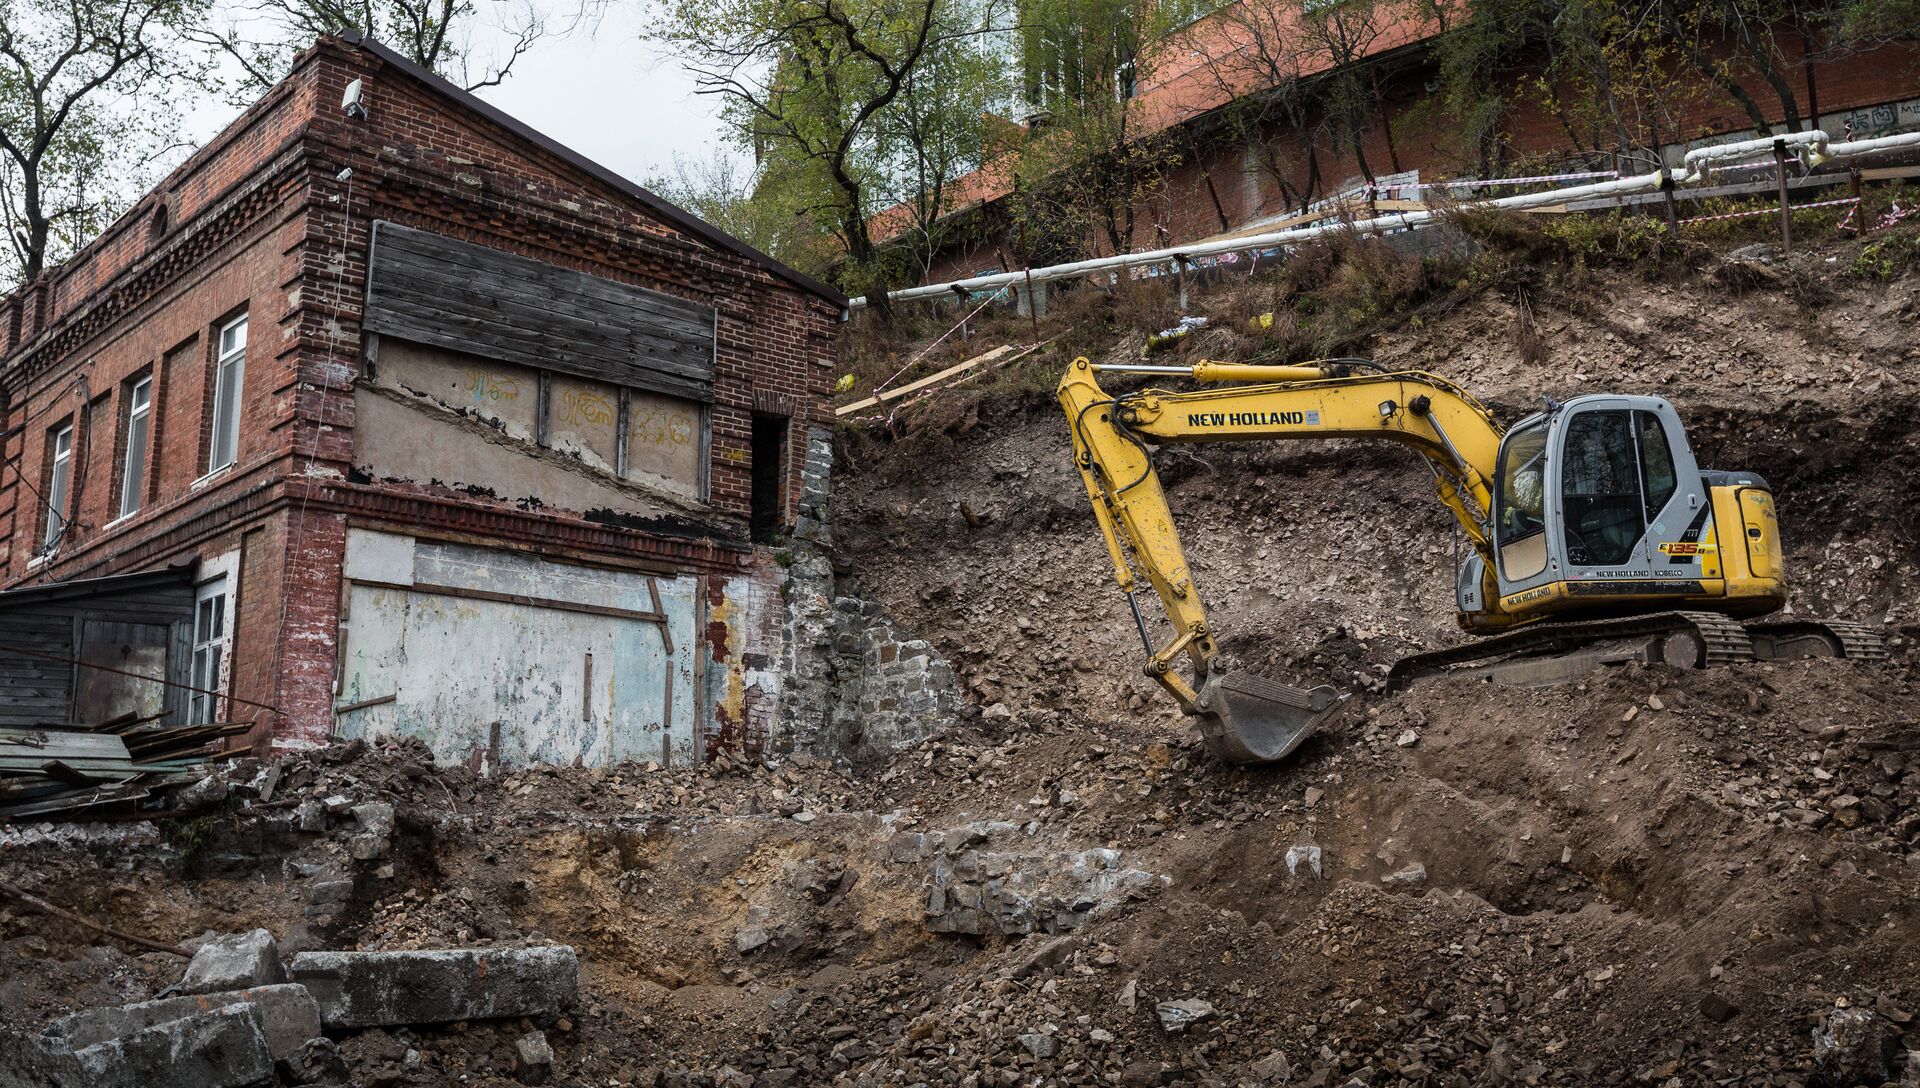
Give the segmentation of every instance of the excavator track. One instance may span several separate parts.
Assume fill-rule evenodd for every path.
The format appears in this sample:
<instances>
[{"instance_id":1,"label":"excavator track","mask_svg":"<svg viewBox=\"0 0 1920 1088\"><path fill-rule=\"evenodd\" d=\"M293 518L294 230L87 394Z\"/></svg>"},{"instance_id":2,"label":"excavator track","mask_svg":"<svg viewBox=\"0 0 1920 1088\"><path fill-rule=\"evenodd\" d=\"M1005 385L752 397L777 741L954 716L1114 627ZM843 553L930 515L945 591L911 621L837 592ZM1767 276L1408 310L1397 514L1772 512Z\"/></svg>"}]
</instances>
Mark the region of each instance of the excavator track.
<instances>
[{"instance_id":1,"label":"excavator track","mask_svg":"<svg viewBox=\"0 0 1920 1088\"><path fill-rule=\"evenodd\" d=\"M1871 626L1851 621L1790 617L1771 617L1748 622L1745 626L1755 645L1756 656L1767 659L1813 656L1829 656L1873 662L1886 661L1889 655L1884 634Z\"/></svg>"},{"instance_id":2,"label":"excavator track","mask_svg":"<svg viewBox=\"0 0 1920 1088\"><path fill-rule=\"evenodd\" d=\"M1715 668L1746 661L1813 656L1842 657L1872 662L1888 658L1884 637L1870 626L1848 621L1792 618L1740 622L1716 612L1676 611L1624 618L1537 624L1470 644L1401 658L1388 674L1388 688L1400 688L1415 680L1454 672L1477 673L1477 666L1518 664L1509 670L1520 682L1565 679L1551 668L1557 655L1587 654L1579 660L1593 665L1631 660L1656 661L1684 668ZM1610 653L1592 652L1594 646L1639 640L1639 644Z\"/></svg>"}]
</instances>

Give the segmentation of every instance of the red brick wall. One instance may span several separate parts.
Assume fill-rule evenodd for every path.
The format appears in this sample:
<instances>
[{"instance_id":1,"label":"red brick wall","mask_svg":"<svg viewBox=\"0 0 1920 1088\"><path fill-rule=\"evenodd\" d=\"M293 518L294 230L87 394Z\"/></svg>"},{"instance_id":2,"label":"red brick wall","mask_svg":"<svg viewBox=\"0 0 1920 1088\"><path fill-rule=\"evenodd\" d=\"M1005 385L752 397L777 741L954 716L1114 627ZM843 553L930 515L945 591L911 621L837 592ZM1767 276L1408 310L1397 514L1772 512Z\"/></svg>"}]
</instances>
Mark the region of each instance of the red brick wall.
<instances>
[{"instance_id":1,"label":"red brick wall","mask_svg":"<svg viewBox=\"0 0 1920 1088\"><path fill-rule=\"evenodd\" d=\"M808 421L828 420L835 309L756 263L677 229L635 198L380 61L371 51L324 42L297 61L293 74L97 241L40 286L0 303L0 316L21 321L0 358L0 433L19 427L0 455L21 455L14 470L0 469L0 587L129 571L239 550L230 694L277 708L277 714L234 702L234 717L258 722L280 744L320 741L330 732L344 542L349 521L431 531L578 558L736 574L749 566L750 422L755 410L792 416L786 522L793 517ZM737 537L673 538L599 525L576 513L522 509L422 482L373 483L352 479L353 385L362 351L359 326L370 223L381 217L715 306L718 335L711 474L713 507L739 519ZM95 426L71 535L52 559L28 566L40 520L24 483L41 479L46 425L91 401ZM203 475L216 322L245 307L249 331L238 463L208 481ZM125 378L151 366L157 373L148 505L136 517L109 528L118 498L113 481ZM363 78L369 117L350 121L336 107L347 81ZM151 209L166 200L168 233L150 239ZM51 299L47 318L34 319L42 298Z\"/></svg>"},{"instance_id":2,"label":"red brick wall","mask_svg":"<svg viewBox=\"0 0 1920 1088\"><path fill-rule=\"evenodd\" d=\"M1161 188L1142 201L1130 249L1153 249L1221 233L1220 209L1233 226L1289 210L1278 184L1240 144L1188 150ZM1475 176L1479 168L1477 149L1462 145L1459 125L1447 115L1443 102L1425 88L1438 77L1429 65L1418 65L1400 73L1382 89L1387 123L1371 118L1361 140L1368 165L1376 175L1417 168L1430 177ZM1821 116L1920 96L1920 49L1889 47L1860 56L1790 64L1788 78L1803 117L1808 112L1810 78ZM1662 86L1662 100L1645 111L1660 127L1632 134L1637 141L1667 145L1753 128L1749 115L1730 97L1688 69L1678 70ZM1572 159L1578 151L1560 118L1541 103L1532 72L1512 72L1507 99L1517 105L1502 122L1513 159ZM925 283L964 278L994 264L995 245L1012 246L1002 218L990 209L986 237L958 244L941 256ZM1323 135L1312 148L1319 173L1318 199L1363 180L1359 162L1344 136ZM1308 147L1295 132L1275 131L1270 137L1296 191L1309 188ZM1736 63L1732 70L1772 123L1780 123L1785 109L1770 87L1753 72ZM1801 58L1800 38L1785 30L1776 35L1784 57ZM1111 249L1103 233L1089 240L1091 251L1103 254ZM1731 52L1723 46L1713 54L1724 59ZM1324 119L1315 119L1311 127L1325 131ZM1594 136L1581 131L1583 143Z\"/></svg>"}]
</instances>

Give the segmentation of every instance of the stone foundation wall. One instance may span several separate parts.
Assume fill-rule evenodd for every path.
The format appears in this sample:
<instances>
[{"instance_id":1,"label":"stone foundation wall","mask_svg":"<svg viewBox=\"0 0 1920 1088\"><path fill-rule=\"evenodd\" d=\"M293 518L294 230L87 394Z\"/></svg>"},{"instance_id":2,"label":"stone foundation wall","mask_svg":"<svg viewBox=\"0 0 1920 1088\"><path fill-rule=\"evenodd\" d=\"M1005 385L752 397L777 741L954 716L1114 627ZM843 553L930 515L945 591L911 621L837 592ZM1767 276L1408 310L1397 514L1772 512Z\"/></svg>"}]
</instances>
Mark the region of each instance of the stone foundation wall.
<instances>
[{"instance_id":1,"label":"stone foundation wall","mask_svg":"<svg viewBox=\"0 0 1920 1088\"><path fill-rule=\"evenodd\" d=\"M953 670L927 642L902 633L876 602L838 593L829 537L833 441L830 427L810 427L786 587L788 612L781 711L783 749L816 755L861 760L918 743L951 723L966 705Z\"/></svg>"}]
</instances>

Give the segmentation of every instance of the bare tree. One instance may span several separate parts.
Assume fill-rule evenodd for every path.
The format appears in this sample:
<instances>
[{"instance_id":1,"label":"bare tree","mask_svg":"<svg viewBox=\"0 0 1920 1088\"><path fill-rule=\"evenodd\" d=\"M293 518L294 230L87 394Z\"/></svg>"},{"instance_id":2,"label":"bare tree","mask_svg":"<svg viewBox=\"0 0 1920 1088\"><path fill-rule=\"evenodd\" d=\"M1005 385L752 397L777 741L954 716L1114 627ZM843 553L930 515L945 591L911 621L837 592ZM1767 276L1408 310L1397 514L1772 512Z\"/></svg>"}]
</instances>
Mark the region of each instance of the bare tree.
<instances>
[{"instance_id":1,"label":"bare tree","mask_svg":"<svg viewBox=\"0 0 1920 1088\"><path fill-rule=\"evenodd\" d=\"M516 62L546 37L570 33L588 14L587 6L576 8L556 25L548 11L533 0L497 0L489 6L505 14L495 22L482 19L474 0L258 0L227 9L224 24L193 30L192 40L223 52L242 73L238 92L249 96L283 77L293 57L320 36L355 31L376 39L416 63L471 90L497 85L507 78ZM478 31L492 31L504 43L499 50L479 50L474 43Z\"/></svg>"},{"instance_id":2,"label":"bare tree","mask_svg":"<svg viewBox=\"0 0 1920 1088\"><path fill-rule=\"evenodd\" d=\"M205 0L70 0L21 6L14 0L0 0L0 218L6 229L13 279L29 283L54 261L95 235L140 191L139 182L170 145L172 112L151 101L167 90L199 79L203 74L188 51L180 49L180 32L205 16Z\"/></svg>"}]
</instances>

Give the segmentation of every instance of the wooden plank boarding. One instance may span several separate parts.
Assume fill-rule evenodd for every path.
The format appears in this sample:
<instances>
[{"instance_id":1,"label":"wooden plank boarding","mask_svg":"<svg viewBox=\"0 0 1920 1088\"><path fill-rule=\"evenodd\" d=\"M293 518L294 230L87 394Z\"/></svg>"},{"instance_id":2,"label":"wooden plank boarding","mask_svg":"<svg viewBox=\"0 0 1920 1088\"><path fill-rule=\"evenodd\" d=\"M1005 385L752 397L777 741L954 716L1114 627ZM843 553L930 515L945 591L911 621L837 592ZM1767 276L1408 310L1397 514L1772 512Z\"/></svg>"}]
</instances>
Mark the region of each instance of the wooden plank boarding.
<instances>
[{"instance_id":1,"label":"wooden plank boarding","mask_svg":"<svg viewBox=\"0 0 1920 1088\"><path fill-rule=\"evenodd\" d=\"M713 400L716 313L710 306L385 221L375 224L364 329L490 359L706 402Z\"/></svg>"},{"instance_id":2,"label":"wooden plank boarding","mask_svg":"<svg viewBox=\"0 0 1920 1088\"><path fill-rule=\"evenodd\" d=\"M988 362L994 361L1013 349L1014 345L1002 345L991 350L913 382L887 390L862 400L838 407L835 411L836 416L844 416L907 395Z\"/></svg>"}]
</instances>

